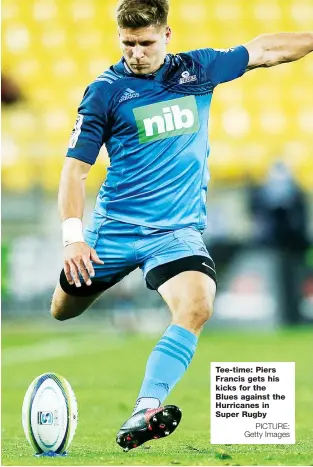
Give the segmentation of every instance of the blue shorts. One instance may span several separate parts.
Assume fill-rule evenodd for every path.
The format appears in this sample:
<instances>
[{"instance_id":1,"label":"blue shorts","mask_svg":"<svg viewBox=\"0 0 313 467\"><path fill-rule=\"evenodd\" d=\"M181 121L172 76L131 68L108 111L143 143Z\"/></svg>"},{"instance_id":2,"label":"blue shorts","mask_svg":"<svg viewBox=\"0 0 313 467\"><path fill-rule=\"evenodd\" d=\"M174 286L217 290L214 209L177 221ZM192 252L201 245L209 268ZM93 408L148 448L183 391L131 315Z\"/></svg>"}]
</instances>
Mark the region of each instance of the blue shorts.
<instances>
[{"instance_id":1,"label":"blue shorts","mask_svg":"<svg viewBox=\"0 0 313 467\"><path fill-rule=\"evenodd\" d=\"M98 285L99 291L105 290L118 282L139 266L142 271L148 288L155 290L166 280L185 270L200 270L215 279L215 265L206 248L200 231L193 227L187 227L177 230L164 230L126 223L103 216L93 211L91 221L84 233L85 240L88 245L95 249L99 257L104 262L103 266L93 263L95 274L92 282ZM66 283L64 288L64 271L63 278L60 282L63 289L70 294L72 289L74 295L84 295L84 289L89 296L94 287L84 285L82 280L82 287L78 288L69 285L65 279ZM155 277L154 271L157 271L157 277Z\"/></svg>"}]
</instances>

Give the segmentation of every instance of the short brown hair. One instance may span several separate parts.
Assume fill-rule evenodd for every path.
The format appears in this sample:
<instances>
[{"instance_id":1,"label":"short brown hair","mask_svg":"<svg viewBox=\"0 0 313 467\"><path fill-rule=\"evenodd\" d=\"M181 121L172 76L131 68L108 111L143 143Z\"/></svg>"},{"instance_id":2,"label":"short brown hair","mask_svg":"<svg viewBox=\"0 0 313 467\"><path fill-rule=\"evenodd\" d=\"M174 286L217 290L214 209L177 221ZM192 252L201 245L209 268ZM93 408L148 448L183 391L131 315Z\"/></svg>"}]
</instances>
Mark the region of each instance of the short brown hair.
<instances>
[{"instance_id":1,"label":"short brown hair","mask_svg":"<svg viewBox=\"0 0 313 467\"><path fill-rule=\"evenodd\" d=\"M119 0L117 7L117 22L119 27L124 28L136 28L147 27L152 25L161 26L167 25L167 20L169 9L169 0Z\"/></svg>"}]
</instances>

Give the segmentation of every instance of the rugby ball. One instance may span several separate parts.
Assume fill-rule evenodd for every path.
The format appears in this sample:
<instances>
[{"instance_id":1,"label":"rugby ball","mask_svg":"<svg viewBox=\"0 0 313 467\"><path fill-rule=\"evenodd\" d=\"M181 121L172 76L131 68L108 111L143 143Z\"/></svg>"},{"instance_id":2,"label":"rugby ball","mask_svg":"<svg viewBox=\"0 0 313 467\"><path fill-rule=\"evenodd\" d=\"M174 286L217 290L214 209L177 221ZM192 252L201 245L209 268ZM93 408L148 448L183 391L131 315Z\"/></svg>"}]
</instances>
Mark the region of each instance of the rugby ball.
<instances>
[{"instance_id":1,"label":"rugby ball","mask_svg":"<svg viewBox=\"0 0 313 467\"><path fill-rule=\"evenodd\" d=\"M67 450L73 439L76 430L78 418L78 412L76 399L73 391L67 380L61 376L54 373L46 373L37 377L30 385L25 395L22 410L22 421L24 432L28 441L33 448L36 454L51 452L58 454L62 454Z\"/></svg>"}]
</instances>

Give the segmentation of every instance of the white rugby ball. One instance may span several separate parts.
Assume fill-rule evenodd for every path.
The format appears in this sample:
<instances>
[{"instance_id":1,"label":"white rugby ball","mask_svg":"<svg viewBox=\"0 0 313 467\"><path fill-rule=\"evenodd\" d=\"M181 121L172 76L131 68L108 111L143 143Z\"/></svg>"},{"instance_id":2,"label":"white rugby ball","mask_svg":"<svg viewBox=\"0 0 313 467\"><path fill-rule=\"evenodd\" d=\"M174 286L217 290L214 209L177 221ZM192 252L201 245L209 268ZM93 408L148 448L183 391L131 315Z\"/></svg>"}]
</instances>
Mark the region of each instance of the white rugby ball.
<instances>
[{"instance_id":1,"label":"white rugby ball","mask_svg":"<svg viewBox=\"0 0 313 467\"><path fill-rule=\"evenodd\" d=\"M22 421L23 427L27 440L33 448L36 454L51 452L61 454L65 452L68 448L73 439L76 430L78 418L78 412L76 399L73 391L67 380L63 377L54 373L46 373L37 377L30 385L25 395L22 410Z\"/></svg>"}]
</instances>

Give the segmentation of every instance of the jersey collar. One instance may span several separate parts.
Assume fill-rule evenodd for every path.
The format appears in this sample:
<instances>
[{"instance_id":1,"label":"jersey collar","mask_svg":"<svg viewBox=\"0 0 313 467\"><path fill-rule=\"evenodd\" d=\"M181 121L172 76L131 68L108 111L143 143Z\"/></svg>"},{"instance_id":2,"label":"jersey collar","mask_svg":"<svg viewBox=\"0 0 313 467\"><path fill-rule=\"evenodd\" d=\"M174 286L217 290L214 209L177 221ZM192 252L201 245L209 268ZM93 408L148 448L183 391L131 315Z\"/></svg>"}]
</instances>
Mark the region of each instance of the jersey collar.
<instances>
[{"instance_id":1,"label":"jersey collar","mask_svg":"<svg viewBox=\"0 0 313 467\"><path fill-rule=\"evenodd\" d=\"M134 74L128 66L124 58L124 57L116 64L113 67L114 71L124 76L132 77L136 78L149 80L162 81L163 78L170 64L170 55L168 54L165 58L164 64L155 72L150 74L140 75Z\"/></svg>"}]
</instances>

